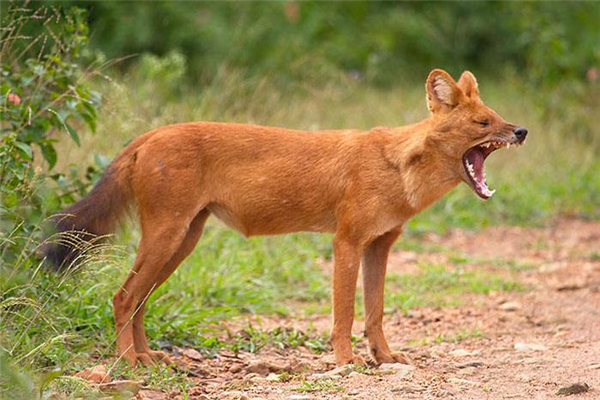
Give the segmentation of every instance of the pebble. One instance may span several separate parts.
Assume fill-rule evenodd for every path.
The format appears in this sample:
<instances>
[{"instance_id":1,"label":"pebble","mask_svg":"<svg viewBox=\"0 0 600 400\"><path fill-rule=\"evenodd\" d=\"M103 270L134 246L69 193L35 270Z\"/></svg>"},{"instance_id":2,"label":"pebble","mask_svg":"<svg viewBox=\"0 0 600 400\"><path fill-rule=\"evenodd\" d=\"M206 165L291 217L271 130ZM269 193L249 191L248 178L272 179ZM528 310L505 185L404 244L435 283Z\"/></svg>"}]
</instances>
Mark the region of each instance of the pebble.
<instances>
[{"instance_id":1,"label":"pebble","mask_svg":"<svg viewBox=\"0 0 600 400\"><path fill-rule=\"evenodd\" d=\"M478 383L476 382L465 379L459 378L450 378L449 377L448 382L459 385L464 386L478 386Z\"/></svg>"},{"instance_id":2,"label":"pebble","mask_svg":"<svg viewBox=\"0 0 600 400\"><path fill-rule=\"evenodd\" d=\"M483 362L479 361L470 361L468 362L459 363L455 364L455 366L460 369L472 367L475 368L486 366L485 365Z\"/></svg>"},{"instance_id":3,"label":"pebble","mask_svg":"<svg viewBox=\"0 0 600 400\"><path fill-rule=\"evenodd\" d=\"M594 370L596 369L600 369L600 363L593 363L595 364L590 364L588 367L588 369Z\"/></svg>"},{"instance_id":4,"label":"pebble","mask_svg":"<svg viewBox=\"0 0 600 400\"><path fill-rule=\"evenodd\" d=\"M545 351L549 348L545 346L540 344L532 343L526 343L518 342L514 344L514 349L520 351Z\"/></svg>"},{"instance_id":5,"label":"pebble","mask_svg":"<svg viewBox=\"0 0 600 400\"><path fill-rule=\"evenodd\" d=\"M267 381L276 382L280 381L280 378L278 374L274 373L271 373L265 378Z\"/></svg>"},{"instance_id":6,"label":"pebble","mask_svg":"<svg viewBox=\"0 0 600 400\"><path fill-rule=\"evenodd\" d=\"M299 395L292 395L288 397L287 398L287 399L292 400L307 400L311 399L311 396L302 394L297 394Z\"/></svg>"},{"instance_id":7,"label":"pebble","mask_svg":"<svg viewBox=\"0 0 600 400\"><path fill-rule=\"evenodd\" d=\"M98 365L91 368L86 368L82 371L75 374L76 377L82 378L91 382L98 383L106 382L110 381L110 377L105 366L103 365Z\"/></svg>"},{"instance_id":8,"label":"pebble","mask_svg":"<svg viewBox=\"0 0 600 400\"><path fill-rule=\"evenodd\" d=\"M463 349L457 349L452 351L451 352L450 350L449 355L456 357L462 357L475 356L480 354L482 352L479 350L470 351Z\"/></svg>"},{"instance_id":9,"label":"pebble","mask_svg":"<svg viewBox=\"0 0 600 400\"><path fill-rule=\"evenodd\" d=\"M520 303L516 301L511 301L501 304L499 307L500 310L512 312L513 311L517 311L522 309L522 307Z\"/></svg>"},{"instance_id":10,"label":"pebble","mask_svg":"<svg viewBox=\"0 0 600 400\"><path fill-rule=\"evenodd\" d=\"M238 364L234 364L229 368L229 372L234 374L239 372L243 369L242 365Z\"/></svg>"},{"instance_id":11,"label":"pebble","mask_svg":"<svg viewBox=\"0 0 600 400\"><path fill-rule=\"evenodd\" d=\"M142 383L138 381L132 380L119 380L106 383L102 383L98 385L98 389L105 392L129 392L135 396L139 391Z\"/></svg>"},{"instance_id":12,"label":"pebble","mask_svg":"<svg viewBox=\"0 0 600 400\"><path fill-rule=\"evenodd\" d=\"M168 398L167 394L161 391L157 390L140 390L138 393L137 397L141 400L168 400Z\"/></svg>"},{"instance_id":13,"label":"pebble","mask_svg":"<svg viewBox=\"0 0 600 400\"><path fill-rule=\"evenodd\" d=\"M184 355L184 356L196 361L202 361L205 359L204 358L201 353L196 350L192 348L179 348L178 350L180 354Z\"/></svg>"},{"instance_id":14,"label":"pebble","mask_svg":"<svg viewBox=\"0 0 600 400\"><path fill-rule=\"evenodd\" d=\"M397 363L384 363L379 366L380 371L387 371L392 373L396 376L403 377L408 375L417 368L413 367L415 366L405 364Z\"/></svg>"},{"instance_id":15,"label":"pebble","mask_svg":"<svg viewBox=\"0 0 600 400\"><path fill-rule=\"evenodd\" d=\"M582 393L588 392L590 390L590 386L586 383L584 382L582 383L575 383L565 387L560 388L556 393L557 395L561 395L565 396Z\"/></svg>"}]
</instances>

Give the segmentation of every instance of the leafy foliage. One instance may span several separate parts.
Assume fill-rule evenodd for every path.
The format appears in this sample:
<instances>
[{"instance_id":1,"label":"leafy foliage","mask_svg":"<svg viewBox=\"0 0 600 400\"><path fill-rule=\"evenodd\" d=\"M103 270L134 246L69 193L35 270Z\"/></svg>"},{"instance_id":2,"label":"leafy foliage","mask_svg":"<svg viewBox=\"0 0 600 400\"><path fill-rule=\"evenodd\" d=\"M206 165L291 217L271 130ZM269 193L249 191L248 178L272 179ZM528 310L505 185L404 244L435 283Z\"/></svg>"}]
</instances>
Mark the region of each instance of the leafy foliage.
<instances>
[{"instance_id":1,"label":"leafy foliage","mask_svg":"<svg viewBox=\"0 0 600 400\"><path fill-rule=\"evenodd\" d=\"M0 101L0 115L2 123L0 133L0 239L3 243L2 257L8 260L21 251L22 242L9 242L6 238L9 233L27 237L42 220L65 203L69 203L81 195L98 172L97 168L90 167L85 177L80 177L80 167L75 165L71 166L69 175L52 172L58 161L58 156L55 145L60 134L68 135L78 146L81 142L78 131L83 125L95 132L100 93L92 90L86 82L94 72L94 69L82 70L81 63L88 40L88 31L85 12L74 7L68 10L43 7L33 10L15 7L10 9L2 23L5 27L2 31ZM43 20L44 33L30 37L29 32L39 25Z\"/></svg>"}]
</instances>

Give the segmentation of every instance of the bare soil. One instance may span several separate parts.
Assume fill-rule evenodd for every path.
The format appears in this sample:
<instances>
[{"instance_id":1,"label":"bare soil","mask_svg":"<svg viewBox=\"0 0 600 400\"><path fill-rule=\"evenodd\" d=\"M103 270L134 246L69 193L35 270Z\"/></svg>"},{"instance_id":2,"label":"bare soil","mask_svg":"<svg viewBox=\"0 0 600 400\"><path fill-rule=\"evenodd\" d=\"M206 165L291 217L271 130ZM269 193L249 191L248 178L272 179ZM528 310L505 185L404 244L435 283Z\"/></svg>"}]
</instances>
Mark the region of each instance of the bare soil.
<instances>
[{"instance_id":1,"label":"bare soil","mask_svg":"<svg viewBox=\"0 0 600 400\"><path fill-rule=\"evenodd\" d=\"M571 397L583 399L600 399L600 223L565 218L544 229L509 227L494 227L475 233L457 230L444 235L426 235L424 242L461 252L475 258L514 261L531 267L502 271L531 289L523 292L496 292L485 295L465 295L467 301L458 307L440 309L424 307L413 310L407 315L386 315L385 328L391 347L405 351L412 357L414 368L366 368L340 372L331 379L316 375L335 369L331 354L317 355L302 347L284 350L266 348L255 354L222 352L217 358L205 359L181 348L176 358L181 367L190 370L195 386L188 393L190 399L416 399L442 398L463 399L535 399L558 398L559 389L575 383L585 383L590 389ZM396 273L417 271L416 263L428 258L440 262L447 261L445 252L425 253L397 252L390 257L389 270ZM311 326L318 331L329 330L330 315L292 318L261 318L262 328L280 326L295 327L305 331ZM464 268L499 268L483 263L470 265L468 260ZM363 321L357 319L354 329L356 335L362 337ZM367 355L366 341L359 341L356 352ZM182 393L164 393L164 398L185 398ZM148 394L141 391L137 397L146 399Z\"/></svg>"}]
</instances>

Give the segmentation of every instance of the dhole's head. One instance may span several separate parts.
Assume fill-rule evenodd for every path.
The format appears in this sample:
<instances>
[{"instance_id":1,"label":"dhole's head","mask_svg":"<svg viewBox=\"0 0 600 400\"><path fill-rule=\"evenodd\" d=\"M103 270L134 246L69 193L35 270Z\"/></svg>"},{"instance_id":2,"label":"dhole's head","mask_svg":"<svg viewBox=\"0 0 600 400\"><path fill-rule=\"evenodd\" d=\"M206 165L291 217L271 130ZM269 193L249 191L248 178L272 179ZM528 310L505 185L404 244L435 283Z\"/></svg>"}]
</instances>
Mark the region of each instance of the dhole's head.
<instances>
[{"instance_id":1,"label":"dhole's head","mask_svg":"<svg viewBox=\"0 0 600 400\"><path fill-rule=\"evenodd\" d=\"M499 114L484 104L480 99L477 82L473 74L466 70L457 82L446 72L436 68L429 75L426 82L427 101L434 127L428 139L432 140L456 170L456 178L465 181L482 199L487 199L492 196L495 191L488 189L484 169L484 161L493 152L500 148L523 144L527 135L527 129L505 121Z\"/></svg>"}]
</instances>

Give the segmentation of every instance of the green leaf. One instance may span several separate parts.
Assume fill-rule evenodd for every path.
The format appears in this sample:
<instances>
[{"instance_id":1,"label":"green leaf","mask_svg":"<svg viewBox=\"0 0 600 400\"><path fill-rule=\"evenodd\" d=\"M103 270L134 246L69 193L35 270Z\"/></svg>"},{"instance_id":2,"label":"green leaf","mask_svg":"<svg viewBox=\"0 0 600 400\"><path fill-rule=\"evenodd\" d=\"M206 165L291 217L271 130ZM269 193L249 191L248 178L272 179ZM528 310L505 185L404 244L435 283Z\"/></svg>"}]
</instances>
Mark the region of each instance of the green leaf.
<instances>
[{"instance_id":1,"label":"green leaf","mask_svg":"<svg viewBox=\"0 0 600 400\"><path fill-rule=\"evenodd\" d=\"M80 140L78 135L74 129L69 124L65 124L67 130L74 142L79 146L80 146Z\"/></svg>"},{"instance_id":2,"label":"green leaf","mask_svg":"<svg viewBox=\"0 0 600 400\"><path fill-rule=\"evenodd\" d=\"M15 144L24 154L27 158L27 159L32 160L33 158L33 153L31 147L26 143L17 141Z\"/></svg>"},{"instance_id":3,"label":"green leaf","mask_svg":"<svg viewBox=\"0 0 600 400\"><path fill-rule=\"evenodd\" d=\"M59 113L49 108L45 109L55 115L64 128L69 134L75 143L79 146L80 146L80 140L78 135L76 131L67 123L65 118Z\"/></svg>"},{"instance_id":4,"label":"green leaf","mask_svg":"<svg viewBox=\"0 0 600 400\"><path fill-rule=\"evenodd\" d=\"M45 144L40 144L41 151L44 158L47 161L49 165L49 169L51 169L56 165L57 159L57 153L53 145L49 143L43 143Z\"/></svg>"}]
</instances>

